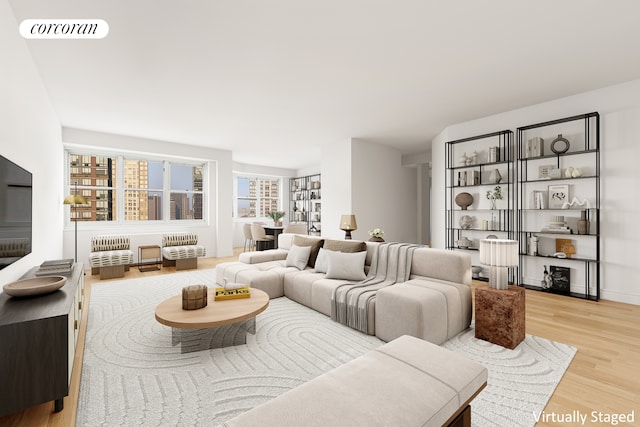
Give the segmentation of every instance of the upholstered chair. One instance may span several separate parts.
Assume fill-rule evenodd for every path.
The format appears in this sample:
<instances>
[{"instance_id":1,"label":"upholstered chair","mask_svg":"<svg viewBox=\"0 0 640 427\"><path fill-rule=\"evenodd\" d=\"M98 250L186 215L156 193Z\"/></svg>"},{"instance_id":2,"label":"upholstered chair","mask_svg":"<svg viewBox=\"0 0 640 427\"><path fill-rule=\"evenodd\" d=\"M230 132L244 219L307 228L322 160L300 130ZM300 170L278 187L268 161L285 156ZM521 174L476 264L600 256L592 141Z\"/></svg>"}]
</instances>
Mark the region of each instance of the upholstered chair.
<instances>
[{"instance_id":1,"label":"upholstered chair","mask_svg":"<svg viewBox=\"0 0 640 427\"><path fill-rule=\"evenodd\" d=\"M266 235L264 227L260 225L252 224L251 227L251 232L253 240L256 246L256 250L260 251L266 249L273 248L275 244L275 240L274 236Z\"/></svg>"},{"instance_id":2,"label":"upholstered chair","mask_svg":"<svg viewBox=\"0 0 640 427\"><path fill-rule=\"evenodd\" d=\"M197 257L201 257L206 255L206 249L203 245L198 245L198 238L197 233L187 232L185 233L168 233L163 235L162 242L163 267L175 266L176 270L197 269Z\"/></svg>"},{"instance_id":3,"label":"upholstered chair","mask_svg":"<svg viewBox=\"0 0 640 427\"><path fill-rule=\"evenodd\" d=\"M246 222L243 226L243 231L245 240L244 243L244 248L243 252L247 250L247 244L248 242L249 250L252 250L254 243L252 235L251 224L247 223Z\"/></svg>"},{"instance_id":4,"label":"upholstered chair","mask_svg":"<svg viewBox=\"0 0 640 427\"><path fill-rule=\"evenodd\" d=\"M100 274L100 280L124 277L125 271L129 271L129 267L133 260L133 253L130 249L130 237L127 235L101 235L91 237L91 251L89 259L93 275Z\"/></svg>"}]
</instances>

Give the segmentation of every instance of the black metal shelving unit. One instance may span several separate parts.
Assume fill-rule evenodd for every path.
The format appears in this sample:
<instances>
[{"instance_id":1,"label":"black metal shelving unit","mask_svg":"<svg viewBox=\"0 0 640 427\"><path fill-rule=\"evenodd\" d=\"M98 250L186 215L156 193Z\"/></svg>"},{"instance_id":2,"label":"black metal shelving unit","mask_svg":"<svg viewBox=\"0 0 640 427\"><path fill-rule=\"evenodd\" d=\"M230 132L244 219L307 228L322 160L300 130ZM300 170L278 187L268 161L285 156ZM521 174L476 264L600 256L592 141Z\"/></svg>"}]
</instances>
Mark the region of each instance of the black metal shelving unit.
<instances>
[{"instance_id":1,"label":"black metal shelving unit","mask_svg":"<svg viewBox=\"0 0 640 427\"><path fill-rule=\"evenodd\" d=\"M501 238L513 239L515 235L515 220L514 216L515 196L515 178L513 132L510 129L446 142L445 157L446 172L445 211L445 248L451 250L465 250L472 256L472 262L478 265L478 253L479 241L491 235ZM494 190L497 185L501 187L503 199L497 202L498 206L494 210L490 206L490 202L486 197L487 191ZM473 195L473 202L466 210L462 210L455 202L456 195L465 192ZM475 219L470 227L464 229L460 223L460 219L465 214ZM462 248L457 243L464 236L472 242L470 247ZM500 172L501 180L497 183L492 181L491 174L496 169ZM468 154L472 161L463 163L462 154ZM510 281L513 282L516 276L514 271L510 271ZM487 275L482 275L479 280L487 280Z\"/></svg>"},{"instance_id":2,"label":"black metal shelving unit","mask_svg":"<svg viewBox=\"0 0 640 427\"><path fill-rule=\"evenodd\" d=\"M518 182L517 225L517 237L520 249L519 283L527 288L534 289L597 301L600 297L600 253L601 249L600 222L600 134L599 113L594 112L517 128L517 178ZM560 287L552 283L550 288L543 281L545 267L555 267L568 279ZM551 193L566 197L562 207L550 208L549 189L552 185L566 188L567 192ZM553 227L544 225L551 219L556 220L562 217L570 233L556 231L558 220ZM589 233L578 234L577 222L583 214L589 223ZM530 151L532 138L543 138L542 148L535 152ZM552 142L564 138L568 143L563 142L559 150L551 151ZM558 258L555 254L559 252L558 244L570 254L568 258ZM532 235L538 238L538 252L534 252L530 246ZM581 171L571 176L566 174L569 168L577 168ZM534 193L540 193L542 202L534 205Z\"/></svg>"},{"instance_id":3,"label":"black metal shelving unit","mask_svg":"<svg viewBox=\"0 0 640 427\"><path fill-rule=\"evenodd\" d=\"M307 233L311 235L320 235L321 231L321 196L322 192L321 185L321 174L315 174L313 175L299 177L290 179L290 204L289 221L292 223L306 223L307 227Z\"/></svg>"}]
</instances>

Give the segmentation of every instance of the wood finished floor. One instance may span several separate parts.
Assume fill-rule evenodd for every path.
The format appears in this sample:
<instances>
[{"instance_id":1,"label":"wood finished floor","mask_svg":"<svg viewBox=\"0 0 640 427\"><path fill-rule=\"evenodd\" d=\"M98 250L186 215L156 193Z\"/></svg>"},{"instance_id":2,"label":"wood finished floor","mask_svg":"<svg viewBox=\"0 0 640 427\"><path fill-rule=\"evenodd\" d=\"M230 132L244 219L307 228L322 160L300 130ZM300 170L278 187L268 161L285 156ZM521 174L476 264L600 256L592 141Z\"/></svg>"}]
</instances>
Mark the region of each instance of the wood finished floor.
<instances>
[{"instance_id":1,"label":"wood finished floor","mask_svg":"<svg viewBox=\"0 0 640 427\"><path fill-rule=\"evenodd\" d=\"M608 301L593 302L527 290L526 295L526 333L535 335L574 346L579 350L545 409L545 413L568 414L575 410L588 415L595 411L611 414L636 412L636 422L640 422L640 326L640 306L619 303ZM63 427L74 426L79 390L82 360L88 310L84 310L69 396L64 399L65 409L59 413L53 412L53 401L23 411L0 418L0 426L31 427L46 426ZM214 268L218 263L233 260L242 249L237 249L233 258L203 258L198 261L198 269ZM169 267L158 271L141 273L134 267L126 274L126 278L147 277L158 274L169 274L175 272L175 268ZM99 281L97 277L88 274L85 278L85 306L90 308L90 285ZM536 426L569 425L550 422L539 422ZM478 282L474 287L485 284Z\"/></svg>"}]
</instances>

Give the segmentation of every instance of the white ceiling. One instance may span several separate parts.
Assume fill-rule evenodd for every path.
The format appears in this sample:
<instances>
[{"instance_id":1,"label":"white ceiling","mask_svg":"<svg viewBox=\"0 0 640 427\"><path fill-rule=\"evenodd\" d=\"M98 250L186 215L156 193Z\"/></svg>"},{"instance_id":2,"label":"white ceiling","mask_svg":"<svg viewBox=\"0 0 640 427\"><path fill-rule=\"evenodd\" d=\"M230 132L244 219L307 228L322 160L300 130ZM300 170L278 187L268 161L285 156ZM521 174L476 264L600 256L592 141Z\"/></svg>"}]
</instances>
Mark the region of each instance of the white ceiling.
<instances>
[{"instance_id":1,"label":"white ceiling","mask_svg":"<svg viewBox=\"0 0 640 427\"><path fill-rule=\"evenodd\" d=\"M28 18L82 18L105 19L111 31L103 40L28 40L28 45L63 126L215 147L232 150L234 161L299 169L319 163L320 146L353 137L396 146L405 154L426 151L432 138L449 125L609 85L640 78L640 1L634 0L332 0L315 1L293 0L9 0L18 23Z\"/></svg>"}]
</instances>

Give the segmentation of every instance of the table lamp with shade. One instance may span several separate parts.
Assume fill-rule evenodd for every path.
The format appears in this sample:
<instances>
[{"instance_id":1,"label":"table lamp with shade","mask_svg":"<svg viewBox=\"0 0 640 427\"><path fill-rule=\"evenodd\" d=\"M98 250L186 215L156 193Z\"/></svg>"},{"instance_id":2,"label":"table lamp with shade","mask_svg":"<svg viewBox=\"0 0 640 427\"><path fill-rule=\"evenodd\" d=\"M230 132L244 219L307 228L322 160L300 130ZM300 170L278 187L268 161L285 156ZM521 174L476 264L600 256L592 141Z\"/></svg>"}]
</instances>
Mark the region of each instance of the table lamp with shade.
<instances>
[{"instance_id":1,"label":"table lamp with shade","mask_svg":"<svg viewBox=\"0 0 640 427\"><path fill-rule=\"evenodd\" d=\"M82 195L78 194L77 187L77 182L75 186L74 194L71 194L65 197L63 204L67 205L71 205L71 209L73 209L76 213L74 220L75 226L75 252L74 261L77 262L77 222L78 218L77 217L77 205L88 205L88 201Z\"/></svg>"},{"instance_id":2,"label":"table lamp with shade","mask_svg":"<svg viewBox=\"0 0 640 427\"><path fill-rule=\"evenodd\" d=\"M352 240L351 231L357 230L357 227L355 215L351 214L347 215L341 215L340 226L341 230L345 231L345 240Z\"/></svg>"},{"instance_id":3,"label":"table lamp with shade","mask_svg":"<svg viewBox=\"0 0 640 427\"><path fill-rule=\"evenodd\" d=\"M506 239L482 239L479 246L480 256L480 263L490 267L489 284L491 288L502 290L508 289L508 268L518 266L518 241Z\"/></svg>"}]
</instances>

